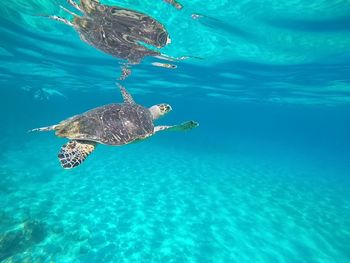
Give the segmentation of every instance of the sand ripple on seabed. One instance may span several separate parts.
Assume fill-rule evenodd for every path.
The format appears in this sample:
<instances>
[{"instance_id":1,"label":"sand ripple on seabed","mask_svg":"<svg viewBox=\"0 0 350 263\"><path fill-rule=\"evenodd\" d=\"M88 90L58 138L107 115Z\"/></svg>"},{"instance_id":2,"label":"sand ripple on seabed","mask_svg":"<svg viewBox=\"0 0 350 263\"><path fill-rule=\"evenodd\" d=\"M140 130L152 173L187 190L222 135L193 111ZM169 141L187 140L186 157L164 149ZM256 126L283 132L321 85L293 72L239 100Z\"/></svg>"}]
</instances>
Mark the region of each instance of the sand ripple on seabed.
<instances>
[{"instance_id":1,"label":"sand ripple on seabed","mask_svg":"<svg viewBox=\"0 0 350 263\"><path fill-rule=\"evenodd\" d=\"M193 153L182 150L170 149L150 143L130 145L124 148L100 147L78 170L62 171L58 166L57 160L48 156L55 156L55 151L44 147L36 151L36 158L47 160L40 169L34 165L32 148L30 143L19 150L8 153L2 168L1 190L0 194L4 209L1 215L0 257L10 257L20 261L30 257L36 262L49 258L64 262L207 262L223 262L346 262L350 245L348 226L350 210L349 201L340 198L337 186L317 179L320 172L280 167L276 164L234 156L227 156L214 153ZM9 246L8 240L14 240ZM24 238L31 241L22 242Z\"/></svg>"}]
</instances>

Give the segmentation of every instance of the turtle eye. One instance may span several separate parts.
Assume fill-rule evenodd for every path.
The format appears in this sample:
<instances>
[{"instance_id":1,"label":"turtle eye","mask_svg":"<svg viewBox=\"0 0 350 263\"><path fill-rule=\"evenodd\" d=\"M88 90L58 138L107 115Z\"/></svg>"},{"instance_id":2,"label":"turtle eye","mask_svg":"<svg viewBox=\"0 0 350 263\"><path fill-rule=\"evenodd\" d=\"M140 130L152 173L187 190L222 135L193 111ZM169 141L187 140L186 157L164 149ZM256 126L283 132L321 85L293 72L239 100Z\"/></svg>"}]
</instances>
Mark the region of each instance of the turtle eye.
<instances>
[{"instance_id":1,"label":"turtle eye","mask_svg":"<svg viewBox=\"0 0 350 263\"><path fill-rule=\"evenodd\" d=\"M163 114L170 112L172 109L170 105L168 104L164 104L162 108L162 111L165 113Z\"/></svg>"}]
</instances>

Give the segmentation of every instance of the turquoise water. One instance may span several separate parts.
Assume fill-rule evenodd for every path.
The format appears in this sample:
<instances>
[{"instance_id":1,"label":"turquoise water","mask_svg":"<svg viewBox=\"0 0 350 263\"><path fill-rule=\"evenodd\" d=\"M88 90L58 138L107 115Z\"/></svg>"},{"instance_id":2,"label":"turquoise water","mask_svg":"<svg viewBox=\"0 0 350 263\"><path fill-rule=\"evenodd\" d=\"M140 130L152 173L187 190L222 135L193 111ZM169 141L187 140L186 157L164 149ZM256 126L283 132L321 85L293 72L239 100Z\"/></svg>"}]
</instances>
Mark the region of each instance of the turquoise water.
<instances>
[{"instance_id":1,"label":"turquoise water","mask_svg":"<svg viewBox=\"0 0 350 263\"><path fill-rule=\"evenodd\" d=\"M73 29L37 15L52 14L66 15L57 5L69 6L62 0L52 1L36 0L8 0L0 2L0 128L0 262L239 262L265 262L350 263L350 26L350 4L346 1L239 1L225 0L208 2L181 0L184 8L179 11L162 1L102 1L106 4L119 5L145 12L163 23L173 40L162 52L177 57L189 55L202 58L178 62L175 70L150 66L157 59L147 58L139 65L132 67L132 75L123 83L139 104L149 106L166 101L174 110L156 123L175 124L192 119L201 123L198 128L184 133L164 132L142 142L121 147L99 146L83 164L76 169L62 170L56 156L65 139L55 137L52 133L26 133L29 129L53 124L66 118L104 104L123 101L115 84L120 72L120 61L93 48L81 41ZM191 14L203 15L198 19L192 19Z\"/></svg>"}]
</instances>

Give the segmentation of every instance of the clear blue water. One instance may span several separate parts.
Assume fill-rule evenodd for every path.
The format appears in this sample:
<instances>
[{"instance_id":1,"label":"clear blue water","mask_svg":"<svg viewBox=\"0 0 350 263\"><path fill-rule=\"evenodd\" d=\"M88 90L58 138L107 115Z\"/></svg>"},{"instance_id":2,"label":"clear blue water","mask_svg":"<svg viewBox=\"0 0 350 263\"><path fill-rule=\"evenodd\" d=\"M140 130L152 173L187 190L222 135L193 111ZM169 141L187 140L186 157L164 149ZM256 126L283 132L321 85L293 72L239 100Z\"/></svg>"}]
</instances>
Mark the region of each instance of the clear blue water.
<instances>
[{"instance_id":1,"label":"clear blue water","mask_svg":"<svg viewBox=\"0 0 350 263\"><path fill-rule=\"evenodd\" d=\"M198 128L185 133L162 133L143 142L119 147L99 146L81 167L68 171L61 168L57 159L57 153L66 140L49 133L26 133L29 129L52 124L73 115L104 104L122 101L119 92L114 84L120 73L119 61L85 44L72 29L53 21L36 16L42 14L64 14L57 5L66 5L64 0L51 1L37 0L5 0L0 2L0 147L0 262L240 262L350 263L350 3L346 1L241 1L223 0L210 2L182 0L183 10L179 11L162 1L102 1L107 4L118 5L146 12L161 21L169 31L173 42L161 51L172 56L193 55L204 60L191 59L177 63L178 69L172 70L150 66L152 58L145 59L142 64L134 67L132 74L124 83L138 103L147 106L162 102L172 104L173 112L158 122L164 124L175 124L192 119L201 123ZM205 15L200 20L191 19L193 13Z\"/></svg>"}]
</instances>

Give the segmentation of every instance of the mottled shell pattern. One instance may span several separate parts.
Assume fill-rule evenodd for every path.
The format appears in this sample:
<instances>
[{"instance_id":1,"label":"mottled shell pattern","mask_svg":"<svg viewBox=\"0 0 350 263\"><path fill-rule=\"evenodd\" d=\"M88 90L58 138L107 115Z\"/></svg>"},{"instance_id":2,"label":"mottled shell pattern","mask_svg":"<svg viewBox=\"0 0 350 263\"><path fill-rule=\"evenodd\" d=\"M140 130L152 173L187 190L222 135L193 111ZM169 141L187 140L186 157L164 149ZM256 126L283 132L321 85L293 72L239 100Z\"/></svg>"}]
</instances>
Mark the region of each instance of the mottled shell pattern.
<instances>
[{"instance_id":1,"label":"mottled shell pattern","mask_svg":"<svg viewBox=\"0 0 350 263\"><path fill-rule=\"evenodd\" d=\"M162 24L153 18L143 13L128 9L115 6L102 5L98 1L90 0L82 0L80 6L84 12L84 16L76 16L73 21L76 29L80 34L82 40L99 49L109 54L126 60L131 63L138 63L146 56L154 56L161 55L159 51L147 48L143 43L159 48L163 47L170 42L169 35Z\"/></svg>"},{"instance_id":2,"label":"mottled shell pattern","mask_svg":"<svg viewBox=\"0 0 350 263\"><path fill-rule=\"evenodd\" d=\"M56 128L56 134L57 136L71 139L93 141L103 144L112 145L123 145L134 141L138 139L142 139L146 138L154 133L154 126L152 117L149 109L137 104L119 103L121 104L111 104L96 108L70 118L59 123Z\"/></svg>"}]
</instances>

